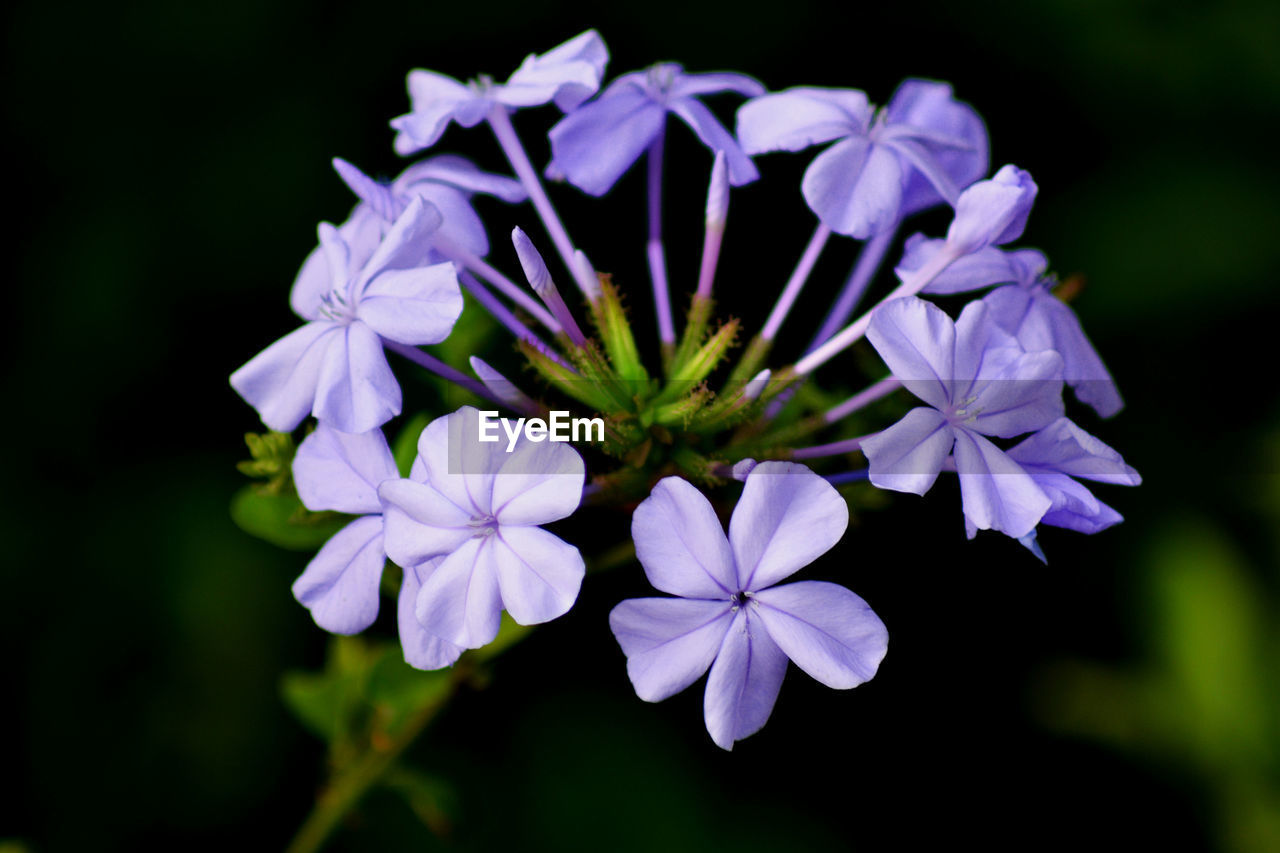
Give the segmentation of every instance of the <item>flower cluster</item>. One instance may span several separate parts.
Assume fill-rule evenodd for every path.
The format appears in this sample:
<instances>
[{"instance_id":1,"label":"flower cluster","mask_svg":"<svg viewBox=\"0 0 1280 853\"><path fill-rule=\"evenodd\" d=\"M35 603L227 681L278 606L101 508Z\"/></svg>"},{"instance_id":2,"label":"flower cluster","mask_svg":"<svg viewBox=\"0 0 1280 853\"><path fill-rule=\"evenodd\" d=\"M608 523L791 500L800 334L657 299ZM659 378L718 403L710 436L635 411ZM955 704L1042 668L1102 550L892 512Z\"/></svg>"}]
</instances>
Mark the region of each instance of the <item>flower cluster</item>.
<instances>
[{"instance_id":1,"label":"flower cluster","mask_svg":"<svg viewBox=\"0 0 1280 853\"><path fill-rule=\"evenodd\" d=\"M401 570L397 617L405 659L420 669L438 669L495 640L503 611L521 626L554 620L574 607L587 567L579 548L543 528L584 507L633 506L630 537L649 584L669 596L618 603L609 619L637 695L658 702L707 674L704 720L714 742L727 750L769 718L789 661L823 684L842 690L872 679L887 649L887 631L868 604L841 584L814 580L780 583L838 545L850 514L838 485L868 479L871 487L924 495L942 474L957 476L965 531L997 530L1045 559L1035 532L1044 524L1093 534L1122 520L1080 481L1136 486L1140 478L1117 453L1068 418L1063 386L1103 418L1116 414L1122 400L1038 250L1005 248L1022 237L1038 188L1027 172L1008 164L989 177L987 130L981 118L944 83L909 79L878 109L859 90L799 87L773 92L741 73L690 73L670 62L623 75L601 89L609 52L590 30L545 53L528 57L504 83L484 75L465 83L429 70L409 73L410 112L392 120L395 150L405 157L434 147L451 125L490 128L513 175L485 173L463 158L442 154L417 161L390 183L377 182L343 159L333 166L359 201L344 223L324 225L292 288L291 305L304 324L237 369L230 383L272 430L289 432L316 418L292 460L293 487L306 510L349 516L294 583L294 594L325 630L350 635L375 622L387 559ZM764 323L738 352L739 320L718 320L712 294L732 188L761 178L753 156L820 146L799 187L815 229ZM642 156L647 164L648 230L644 238L661 364L647 364L613 275L599 274L558 217L542 180L565 182L591 196L604 196ZM663 157L670 115L707 147L709 176L701 261L681 330L673 311L662 225ZM405 406L387 351L466 390L475 404L437 415L415 436L417 456L399 468L383 431ZM862 241L858 260L803 352L773 365L774 343L831 238ZM513 362L537 376L538 388L522 388L473 353L464 367L421 348L447 341L464 318L464 303L488 313L511 335ZM533 207L559 260L550 266L519 226L510 232L524 286L489 261L490 239L471 202L477 193ZM829 409L799 391L865 336L888 374ZM564 114L548 131L551 159L536 170L511 120L516 111L549 104ZM920 402L896 421L848 438L873 403L903 390ZM901 236L905 219L939 205L953 212L944 237ZM590 416L600 429L568 442L556 435L555 404ZM893 247L902 248L893 286L861 315L854 316ZM740 101L732 131L702 100L728 95ZM611 268L628 269L627 246L591 247ZM523 416L499 441L485 431L503 409ZM726 536L715 507L738 490ZM978 291L952 317L944 307Z\"/></svg>"}]
</instances>

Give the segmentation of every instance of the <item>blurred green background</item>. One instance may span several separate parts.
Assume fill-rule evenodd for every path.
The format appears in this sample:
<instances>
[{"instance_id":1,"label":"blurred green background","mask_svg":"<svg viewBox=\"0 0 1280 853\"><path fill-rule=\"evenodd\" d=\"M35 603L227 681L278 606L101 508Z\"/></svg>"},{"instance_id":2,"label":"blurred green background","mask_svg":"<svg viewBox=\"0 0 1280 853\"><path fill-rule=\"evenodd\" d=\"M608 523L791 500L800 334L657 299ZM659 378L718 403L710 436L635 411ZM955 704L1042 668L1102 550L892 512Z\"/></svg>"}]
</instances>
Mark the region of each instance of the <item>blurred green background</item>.
<instances>
[{"instance_id":1,"label":"blurred green background","mask_svg":"<svg viewBox=\"0 0 1280 853\"><path fill-rule=\"evenodd\" d=\"M1280 185L1274 130L1280 105L1280 6L1260 0L1209 4L1147 0L869 4L648 3L586 9L557 2L379 5L232 0L228 3L11 4L5 9L4 96L11 204L8 323L1 339L5 383L4 642L8 653L0 835L33 850L280 849L304 815L324 775L324 747L289 716L279 696L283 672L321 667L327 640L288 592L307 555L273 549L233 527L227 509L254 416L226 384L232 370L291 327L286 291L321 219L341 220L352 202L327 165L338 154L379 175L399 171L386 121L406 109L403 76L410 67L503 74L522 58L595 25L612 49L611 76L658 60L751 72L773 89L803 83L860 87L881 103L905 75L946 79L987 118L995 166L1012 161L1034 173L1042 192L1024 240L1088 283L1076 306L1129 403L1114 423L1078 418L1144 474L1140 489L1097 489L1128 521L1094 538L1046 531L1047 569L994 534L965 543L954 488L862 514L841 547L814 570L861 593L889 624L892 650L876 680L848 694L825 690L792 669L769 726L727 755L712 745L701 723L701 685L658 706L635 699L604 617L616 600L645 590L635 569L590 579L577 608L504 656L489 687L462 693L410 756L448 788L450 835L436 840L393 793L377 792L341 830L331 849L771 850L890 849L970 843L987 849L1150 848L1268 851L1280 849L1280 414L1276 390ZM761 159L766 181L736 194L719 291L750 323L762 320L769 292L785 278L813 224L795 188L807 156ZM598 267L643 282L641 181L631 174L604 208L562 188L556 203ZM694 264L706 157L681 131L673 132L668 218L673 269ZM500 165L492 140L452 129L440 147ZM547 110L517 119L535 162L546 162ZM488 205L493 243L530 214ZM826 256L818 274L829 290L853 256L850 246ZM826 296L814 286L799 310L821 312ZM593 527L624 532L627 519L604 515Z\"/></svg>"}]
</instances>

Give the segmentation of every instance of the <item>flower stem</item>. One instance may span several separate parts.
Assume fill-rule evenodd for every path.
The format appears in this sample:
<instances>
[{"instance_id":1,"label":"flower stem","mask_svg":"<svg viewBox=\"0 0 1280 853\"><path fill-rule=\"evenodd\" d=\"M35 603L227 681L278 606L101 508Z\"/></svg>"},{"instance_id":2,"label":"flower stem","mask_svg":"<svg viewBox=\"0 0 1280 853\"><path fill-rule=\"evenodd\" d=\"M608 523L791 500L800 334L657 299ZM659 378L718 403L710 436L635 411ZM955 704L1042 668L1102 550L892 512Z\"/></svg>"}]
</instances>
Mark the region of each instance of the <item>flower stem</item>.
<instances>
[{"instance_id":1,"label":"flower stem","mask_svg":"<svg viewBox=\"0 0 1280 853\"><path fill-rule=\"evenodd\" d=\"M870 284L897 232L897 223L879 232L864 244L853 269L835 302L824 320L822 325L807 348L806 353L811 352L831 337L846 323Z\"/></svg>"},{"instance_id":2,"label":"flower stem","mask_svg":"<svg viewBox=\"0 0 1280 853\"><path fill-rule=\"evenodd\" d=\"M373 786L382 780L400 756L442 709L463 681L471 675L471 667L460 664L452 671L448 688L414 713L395 736L372 747L343 771L337 774L318 798L315 806L286 849L286 853L314 853L322 848L339 823Z\"/></svg>"},{"instance_id":3,"label":"flower stem","mask_svg":"<svg viewBox=\"0 0 1280 853\"><path fill-rule=\"evenodd\" d=\"M815 230L796 267L786 284L782 293L766 321L760 337L768 341L775 339L781 326L806 282L820 254L832 232L830 228L820 223Z\"/></svg>"},{"instance_id":4,"label":"flower stem","mask_svg":"<svg viewBox=\"0 0 1280 853\"><path fill-rule=\"evenodd\" d=\"M674 355L675 337L665 259L665 252L662 236L662 181L665 132L659 132L650 145L646 154L649 226L647 253L653 288L659 335L664 363L668 368Z\"/></svg>"},{"instance_id":5,"label":"flower stem","mask_svg":"<svg viewBox=\"0 0 1280 853\"><path fill-rule=\"evenodd\" d=\"M511 123L506 107L497 103L489 113L487 120L506 156L531 201L559 254L585 296L591 300L597 288L594 282L585 281L582 272L574 261L574 248L562 223L555 211Z\"/></svg>"}]
</instances>

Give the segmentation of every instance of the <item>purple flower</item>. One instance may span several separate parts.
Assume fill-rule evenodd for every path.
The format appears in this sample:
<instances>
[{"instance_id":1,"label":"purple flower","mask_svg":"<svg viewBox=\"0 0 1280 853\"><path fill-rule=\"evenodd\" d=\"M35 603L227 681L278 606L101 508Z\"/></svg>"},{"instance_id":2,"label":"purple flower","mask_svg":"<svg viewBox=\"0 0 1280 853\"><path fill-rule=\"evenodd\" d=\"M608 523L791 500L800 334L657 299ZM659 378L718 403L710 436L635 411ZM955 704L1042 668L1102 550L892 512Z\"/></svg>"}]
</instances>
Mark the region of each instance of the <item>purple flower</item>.
<instances>
[{"instance_id":1,"label":"purple flower","mask_svg":"<svg viewBox=\"0 0 1280 853\"><path fill-rule=\"evenodd\" d=\"M1015 336L1026 351L1054 349L1064 358L1064 378L1080 400L1091 406L1103 417L1111 417L1124 406L1110 374L1084 332L1074 311L1050 292L1055 280L1044 275L1047 265L1044 255L1033 248L1006 252L991 245L955 260L925 288L925 292L947 294L979 289L997 284L1010 283L989 293L985 298L993 321L1005 331ZM927 240L918 233L907 241L905 254L896 272L902 279L922 267L946 247L944 240Z\"/></svg>"},{"instance_id":2,"label":"purple flower","mask_svg":"<svg viewBox=\"0 0 1280 853\"><path fill-rule=\"evenodd\" d=\"M1089 490L1073 478L1082 478L1104 483L1133 486L1142 483L1138 472L1126 464L1117 452L1064 417L1055 421L1009 450L1007 455L1020 465L1051 500L1051 506L1042 519L1042 523L1090 534L1098 532L1123 520L1119 513L1096 499Z\"/></svg>"},{"instance_id":3,"label":"purple flower","mask_svg":"<svg viewBox=\"0 0 1280 853\"><path fill-rule=\"evenodd\" d=\"M838 233L865 239L895 224L902 217L942 201L955 205L961 189L984 175L988 167L988 144L984 124L971 108L955 100L948 84L910 79L901 85L886 108L876 116L864 93L858 90L798 87L756 98L740 107L737 117L737 135L748 155L780 150L794 151L833 140L837 142L818 156L807 169L801 186L806 201L823 223Z\"/></svg>"},{"instance_id":4,"label":"purple flower","mask_svg":"<svg viewBox=\"0 0 1280 853\"><path fill-rule=\"evenodd\" d=\"M322 424L300 444L293 462L293 476L301 502L312 511L332 510L359 516L336 534L321 549L292 587L296 599L310 610L318 626L337 634L355 634L373 624L379 609L379 585L386 558L383 542L383 516L377 490L379 483L399 477L391 452L380 429L357 435L338 432ZM463 649L425 632L403 600L415 598L419 584L417 570L406 569L400 597L399 631L407 662L420 669L436 669L454 663Z\"/></svg>"},{"instance_id":5,"label":"purple flower","mask_svg":"<svg viewBox=\"0 0 1280 853\"><path fill-rule=\"evenodd\" d=\"M738 143L696 96L731 91L752 97L765 91L757 81L744 75L731 73L685 74L679 64L665 63L619 77L594 101L566 115L550 132L553 157L547 174L564 178L592 196L603 196L663 131L668 111L680 117L712 152L724 152L733 186L755 181L759 174Z\"/></svg>"},{"instance_id":6,"label":"purple flower","mask_svg":"<svg viewBox=\"0 0 1280 853\"><path fill-rule=\"evenodd\" d=\"M955 323L939 308L915 297L891 301L874 311L867 336L897 379L928 406L912 409L901 421L860 443L869 463L869 480L878 487L923 495L934 483L952 449L960 482L965 517L974 529L997 529L1017 539L1032 531L1052 503L1030 476L985 436L1008 438L1042 428L1062 415L1062 358L1053 351L1026 352L991 320L987 306L981 302L969 303Z\"/></svg>"},{"instance_id":7,"label":"purple flower","mask_svg":"<svg viewBox=\"0 0 1280 853\"><path fill-rule=\"evenodd\" d=\"M696 488L678 477L663 478L636 510L631 524L637 555L653 587L679 597L631 599L618 604L610 614L610 626L627 658L627 672L640 699L657 702L685 689L710 668L704 699L705 722L714 742L726 750L765 725L776 700L789 659L818 681L839 690L853 687L872 678L887 649L886 627L861 598L837 584L810 581L774 586L833 547L847 529L848 508L835 489L803 465L768 460L752 468L731 519L727 538L710 503Z\"/></svg>"},{"instance_id":8,"label":"purple flower","mask_svg":"<svg viewBox=\"0 0 1280 853\"><path fill-rule=\"evenodd\" d=\"M432 71L414 70L408 75L408 88L412 105L410 113L391 120L391 127L398 131L394 149L403 156L435 144L451 120L465 127L472 127L483 121L496 104L514 108L540 105L552 101L563 111L571 111L598 90L609 56L604 43L594 30L589 30L542 55L529 55L504 85L483 76L465 84L453 78Z\"/></svg>"},{"instance_id":9,"label":"purple flower","mask_svg":"<svg viewBox=\"0 0 1280 853\"><path fill-rule=\"evenodd\" d=\"M308 323L269 347L231 375L231 384L242 397L257 409L264 423L275 430L291 431L310 413L334 428L349 433L369 432L400 412L402 394L383 353L382 338L408 345L437 343L447 338L463 307L454 267L447 263L423 267L431 234L441 222L436 208L416 197L399 217L368 260L357 269L350 261L350 249L336 229L325 223L319 227L319 238L328 262L330 289L317 303L306 306Z\"/></svg>"},{"instance_id":10,"label":"purple flower","mask_svg":"<svg viewBox=\"0 0 1280 853\"><path fill-rule=\"evenodd\" d=\"M483 224L472 208L470 198L473 193L490 194L510 203L522 202L527 197L519 182L504 176L483 172L462 157L445 155L424 160L412 165L388 185L377 182L346 161L335 158L333 164L340 177L361 200L348 219L336 229L348 245L348 262L357 270L371 257L381 240L414 197L420 197L437 209L443 219L436 234L477 257L486 256L489 246ZM291 302L295 312L307 319L313 319L318 314L322 298L331 288L327 254L318 246L306 259L293 286Z\"/></svg>"},{"instance_id":11,"label":"purple flower","mask_svg":"<svg viewBox=\"0 0 1280 853\"><path fill-rule=\"evenodd\" d=\"M435 420L421 433L418 456L409 478L383 482L378 489L385 517L387 554L399 565L416 568L421 585L414 606L417 619L426 632L466 648L479 648L495 638L503 609L522 625L545 622L563 615L574 604L586 569L577 549L537 526L569 516L580 504L584 478L584 465L578 453L565 443L532 441L522 432L509 453L507 436L491 443L480 441L480 412L465 406L452 414Z\"/></svg>"}]
</instances>

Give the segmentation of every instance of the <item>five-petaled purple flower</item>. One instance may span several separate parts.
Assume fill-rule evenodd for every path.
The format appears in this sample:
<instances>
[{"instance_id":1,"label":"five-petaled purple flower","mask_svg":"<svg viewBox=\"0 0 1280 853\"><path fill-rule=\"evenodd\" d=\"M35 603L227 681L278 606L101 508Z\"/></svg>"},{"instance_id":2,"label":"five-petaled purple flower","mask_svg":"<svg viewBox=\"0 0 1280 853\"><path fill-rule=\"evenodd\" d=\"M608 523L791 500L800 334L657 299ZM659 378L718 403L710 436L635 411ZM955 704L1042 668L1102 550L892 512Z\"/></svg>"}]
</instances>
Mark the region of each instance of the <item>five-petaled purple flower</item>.
<instances>
[{"instance_id":1,"label":"five-petaled purple flower","mask_svg":"<svg viewBox=\"0 0 1280 853\"><path fill-rule=\"evenodd\" d=\"M413 70L408 77L408 88L412 103L411 112L392 120L390 125L398 132L394 147L399 154L408 155L435 144L451 120L464 127L472 127L484 120L495 106L514 108L542 105L553 100L562 111L571 111L597 91L609 57L604 43L594 30L589 30L541 55L530 55L505 83L499 84L484 76L465 84L451 77L427 70Z\"/></svg>"},{"instance_id":2,"label":"five-petaled purple flower","mask_svg":"<svg viewBox=\"0 0 1280 853\"><path fill-rule=\"evenodd\" d=\"M1029 475L985 436L1010 438L1042 428L1063 415L1061 355L1051 351L1028 352L992 321L988 307L981 301L969 303L954 323L941 309L919 298L909 297L888 302L873 313L867 336L889 368L907 389L929 405L910 410L898 423L862 441L861 447L869 462L869 480L878 487L923 495L932 486L953 448L968 529L995 529L1017 539L1029 534L1049 509L1052 502Z\"/></svg>"},{"instance_id":3,"label":"five-petaled purple flower","mask_svg":"<svg viewBox=\"0 0 1280 853\"><path fill-rule=\"evenodd\" d=\"M385 517L385 540L388 556L403 567L416 569L421 585L414 608L425 631L464 648L479 648L495 638L503 609L521 625L542 623L563 615L574 604L586 569L579 550L538 526L570 516L581 502L585 469L578 452L565 443L532 442L522 433L509 453L506 442L479 442L479 411L466 406L450 415L436 419L421 433L418 456L409 478L383 482L378 489Z\"/></svg>"},{"instance_id":4,"label":"five-petaled purple flower","mask_svg":"<svg viewBox=\"0 0 1280 853\"><path fill-rule=\"evenodd\" d=\"M330 538L293 585L294 596L310 610L318 626L336 634L354 634L372 625L379 611L379 585L386 559L382 508L377 491L379 484L399 477L390 449L380 429L361 434L341 433L322 424L300 444L292 464L293 478L303 505L314 511L331 510L360 516ZM420 584L417 569L406 568L400 595L399 632L406 661L419 669L435 669L452 664L462 652L461 648L426 632L416 618L413 607Z\"/></svg>"},{"instance_id":5,"label":"five-petaled purple flower","mask_svg":"<svg viewBox=\"0 0 1280 853\"><path fill-rule=\"evenodd\" d=\"M478 257L486 256L489 246L483 223L471 207L470 196L476 192L493 195L509 203L519 203L527 198L523 189L515 179L482 171L464 158L444 155L414 163L387 186L374 180L346 161L335 158L332 164L340 177L360 200L346 221L336 228L348 247L348 262L356 270L367 262L393 224L415 197L421 197L440 213L442 221L432 240L442 239ZM294 283L290 300L295 312L306 318L330 288L331 275L325 251L317 246L306 259Z\"/></svg>"},{"instance_id":6,"label":"five-petaled purple flower","mask_svg":"<svg viewBox=\"0 0 1280 853\"><path fill-rule=\"evenodd\" d=\"M319 227L319 239L328 261L330 291L300 307L302 316L310 322L269 347L231 375L231 384L239 394L257 409L264 423L275 430L292 431L309 413L341 432L368 433L401 412L401 391L384 355L382 338L406 345L433 344L446 339L461 312L463 303L454 267L449 263L424 266L432 232L440 225L440 216L433 206L416 197L398 218L371 256L358 270L352 270L349 247L335 228L325 223Z\"/></svg>"},{"instance_id":7,"label":"five-petaled purple flower","mask_svg":"<svg viewBox=\"0 0 1280 853\"><path fill-rule=\"evenodd\" d=\"M737 135L748 155L780 150L795 151L825 142L838 141L814 159L804 175L801 189L811 209L832 231L865 239L893 226L905 216L944 201L955 206L961 190L987 173L988 143L984 123L970 107L955 100L948 84L921 80L907 80L900 86L885 109L876 114L864 93L858 90L797 87L755 98L738 109Z\"/></svg>"},{"instance_id":8,"label":"five-petaled purple flower","mask_svg":"<svg viewBox=\"0 0 1280 853\"><path fill-rule=\"evenodd\" d=\"M789 659L818 681L839 690L853 687L872 678L887 650L887 630L863 599L838 584L810 581L774 586L833 547L847 529L848 507L834 488L807 468L796 463L768 461L752 468L731 519L727 538L710 502L688 482L674 476L663 479L635 511L631 528L637 555L653 587L679 597L625 600L610 612L610 625L627 658L627 671L640 699L660 701L688 687L710 668L704 699L704 719L714 742L725 749L762 728L772 712Z\"/></svg>"},{"instance_id":9,"label":"five-petaled purple flower","mask_svg":"<svg viewBox=\"0 0 1280 853\"><path fill-rule=\"evenodd\" d=\"M730 180L735 187L756 180L759 174L739 143L695 96L730 91L749 96L760 95L765 89L749 76L733 73L686 74L678 63L664 63L619 77L596 100L569 113L550 131L553 158L547 174L566 177L573 185L594 196L604 195L664 130L668 111L679 116L711 151L725 154Z\"/></svg>"}]
</instances>

